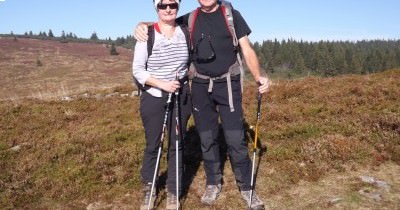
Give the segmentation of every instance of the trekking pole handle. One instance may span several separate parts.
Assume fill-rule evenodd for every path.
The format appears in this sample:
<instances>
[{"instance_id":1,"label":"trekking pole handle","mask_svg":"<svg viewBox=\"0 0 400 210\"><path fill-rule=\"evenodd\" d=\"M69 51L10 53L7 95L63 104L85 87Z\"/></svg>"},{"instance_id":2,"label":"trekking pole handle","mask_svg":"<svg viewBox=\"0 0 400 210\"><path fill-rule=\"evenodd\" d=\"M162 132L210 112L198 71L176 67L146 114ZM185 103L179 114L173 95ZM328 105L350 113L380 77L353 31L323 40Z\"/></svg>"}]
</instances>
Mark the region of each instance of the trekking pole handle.
<instances>
[{"instance_id":1,"label":"trekking pole handle","mask_svg":"<svg viewBox=\"0 0 400 210\"><path fill-rule=\"evenodd\" d=\"M260 118L261 110L261 102L262 96L260 92L261 91L258 91L257 96L257 122Z\"/></svg>"},{"instance_id":2,"label":"trekking pole handle","mask_svg":"<svg viewBox=\"0 0 400 210\"><path fill-rule=\"evenodd\" d=\"M260 117L261 107L261 102L262 96L260 92L258 90L257 99L258 104L257 107L257 119L258 121Z\"/></svg>"},{"instance_id":3,"label":"trekking pole handle","mask_svg":"<svg viewBox=\"0 0 400 210\"><path fill-rule=\"evenodd\" d=\"M261 111L261 102L262 96L260 92L261 91L258 91L257 96L257 109L256 124L255 133L254 144L253 151L255 152L257 148L258 134L258 128L260 119ZM261 83L259 82L257 82L260 87Z\"/></svg>"},{"instance_id":4,"label":"trekking pole handle","mask_svg":"<svg viewBox=\"0 0 400 210\"><path fill-rule=\"evenodd\" d=\"M261 105L262 95L258 89L257 98L257 104L258 102L257 109L257 122L259 121L260 117L261 109ZM261 86L261 84L259 81L257 82L258 86Z\"/></svg>"}]
</instances>

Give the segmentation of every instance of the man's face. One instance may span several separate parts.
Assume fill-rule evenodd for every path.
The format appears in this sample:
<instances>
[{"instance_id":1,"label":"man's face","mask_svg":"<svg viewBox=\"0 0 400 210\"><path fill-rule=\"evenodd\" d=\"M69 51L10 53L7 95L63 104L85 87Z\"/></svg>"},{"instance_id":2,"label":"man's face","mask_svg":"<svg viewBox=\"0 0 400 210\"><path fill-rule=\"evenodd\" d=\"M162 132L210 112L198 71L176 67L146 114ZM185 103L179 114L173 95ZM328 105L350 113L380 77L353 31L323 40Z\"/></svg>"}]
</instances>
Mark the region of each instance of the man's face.
<instances>
[{"instance_id":1,"label":"man's face","mask_svg":"<svg viewBox=\"0 0 400 210\"><path fill-rule=\"evenodd\" d=\"M217 0L198 0L199 4L203 7L212 7L216 4Z\"/></svg>"}]
</instances>

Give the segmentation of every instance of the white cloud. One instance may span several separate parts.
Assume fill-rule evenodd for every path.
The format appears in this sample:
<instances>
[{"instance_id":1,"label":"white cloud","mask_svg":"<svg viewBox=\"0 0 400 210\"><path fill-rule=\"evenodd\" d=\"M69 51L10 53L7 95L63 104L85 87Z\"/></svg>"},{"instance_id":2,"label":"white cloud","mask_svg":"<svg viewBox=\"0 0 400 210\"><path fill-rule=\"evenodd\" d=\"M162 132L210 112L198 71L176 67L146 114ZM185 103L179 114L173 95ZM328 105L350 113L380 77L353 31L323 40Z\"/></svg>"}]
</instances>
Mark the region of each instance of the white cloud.
<instances>
[{"instance_id":1,"label":"white cloud","mask_svg":"<svg viewBox=\"0 0 400 210\"><path fill-rule=\"evenodd\" d=\"M4 2L6 0L0 0L0 2Z\"/></svg>"}]
</instances>

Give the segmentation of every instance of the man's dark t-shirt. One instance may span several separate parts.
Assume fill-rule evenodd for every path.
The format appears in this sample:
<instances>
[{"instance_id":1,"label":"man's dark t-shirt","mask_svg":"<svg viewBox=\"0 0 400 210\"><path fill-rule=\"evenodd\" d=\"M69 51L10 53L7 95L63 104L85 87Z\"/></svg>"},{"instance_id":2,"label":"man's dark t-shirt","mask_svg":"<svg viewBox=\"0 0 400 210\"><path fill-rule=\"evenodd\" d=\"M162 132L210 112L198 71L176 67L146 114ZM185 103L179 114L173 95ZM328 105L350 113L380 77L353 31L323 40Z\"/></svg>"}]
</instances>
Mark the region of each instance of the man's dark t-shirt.
<instances>
[{"instance_id":1,"label":"man's dark t-shirt","mask_svg":"<svg viewBox=\"0 0 400 210\"><path fill-rule=\"evenodd\" d=\"M199 73L205 75L212 77L216 77L226 73L231 65L236 62L237 58L234 49L232 37L227 26L224 15L222 11L222 7L220 7L214 12L210 13L206 13L200 10L196 19L193 29L193 42L194 50L198 49L197 55L194 53L193 57L194 65ZM251 33L251 30L239 12L233 9L232 11L233 15L235 30L238 39L239 39ZM196 61L197 56L203 59L211 57L212 53L211 45L215 52L215 59L212 59L204 63ZM187 26L188 23L189 13L177 19L177 22ZM209 39L212 42L210 47Z\"/></svg>"}]
</instances>

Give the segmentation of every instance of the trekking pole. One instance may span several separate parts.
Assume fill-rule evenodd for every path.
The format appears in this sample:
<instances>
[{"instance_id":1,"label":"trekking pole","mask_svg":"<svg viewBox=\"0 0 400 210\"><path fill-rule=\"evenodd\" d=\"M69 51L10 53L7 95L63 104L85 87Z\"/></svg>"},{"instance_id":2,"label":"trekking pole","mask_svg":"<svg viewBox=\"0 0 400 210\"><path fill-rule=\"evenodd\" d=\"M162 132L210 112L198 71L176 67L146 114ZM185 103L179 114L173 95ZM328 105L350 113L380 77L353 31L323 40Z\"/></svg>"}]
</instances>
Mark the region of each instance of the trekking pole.
<instances>
[{"instance_id":1,"label":"trekking pole","mask_svg":"<svg viewBox=\"0 0 400 210\"><path fill-rule=\"evenodd\" d=\"M176 209L178 210L179 208L179 152L178 148L179 142L179 134L180 130L179 117L179 90L178 88L175 92L175 105L176 111L175 109L176 121L176 142L175 140L176 154L176 203L177 201ZM176 75L176 79L178 82L178 72Z\"/></svg>"},{"instance_id":2,"label":"trekking pole","mask_svg":"<svg viewBox=\"0 0 400 210\"><path fill-rule=\"evenodd\" d=\"M258 90L257 101L258 102L257 109L257 118L256 122L255 135L253 149L253 155L252 166L251 183L250 200L249 205L249 209L251 209L252 199L253 192L254 188L254 184L255 174L254 175L255 167L255 162L257 146L258 134L258 127L260 119L261 100L261 94Z\"/></svg>"},{"instance_id":3,"label":"trekking pole","mask_svg":"<svg viewBox=\"0 0 400 210\"><path fill-rule=\"evenodd\" d=\"M166 129L167 122L169 111L169 106L171 101L172 95L172 93L169 93L168 98L166 104L166 110L163 122L161 138L160 139L160 145L158 149L158 153L157 160L154 172L151 189L150 193L150 197L148 205L147 210L150 210L150 208L153 192L155 184L155 181L158 174L158 171L161 154L164 138L165 129Z\"/></svg>"}]
</instances>

